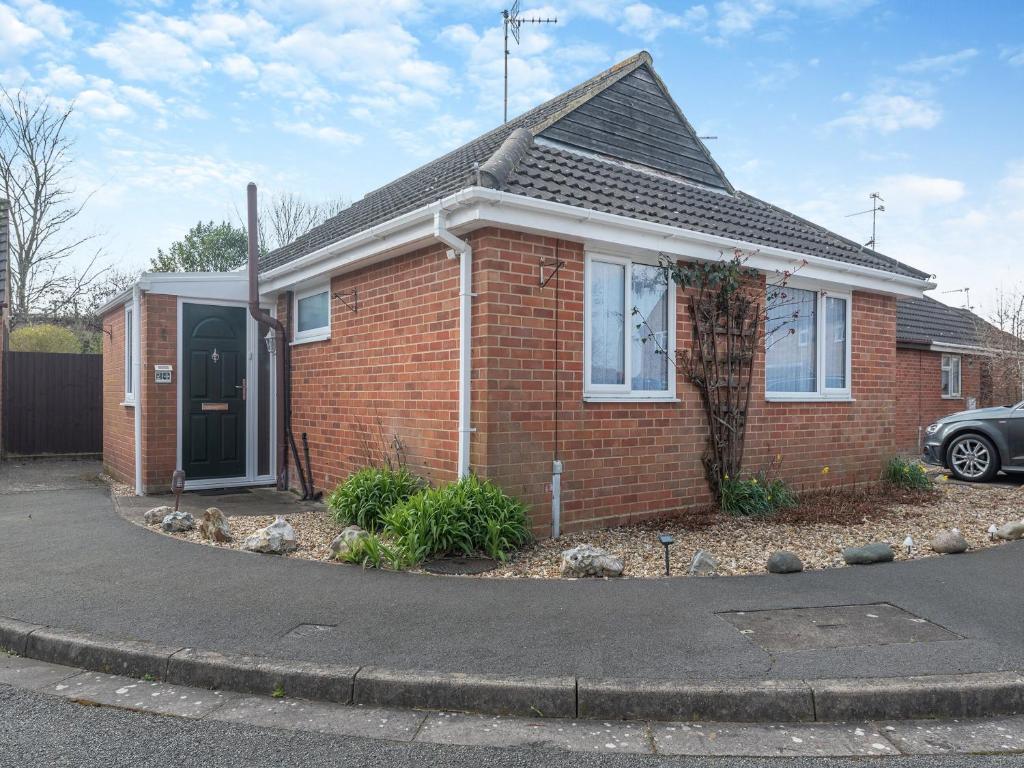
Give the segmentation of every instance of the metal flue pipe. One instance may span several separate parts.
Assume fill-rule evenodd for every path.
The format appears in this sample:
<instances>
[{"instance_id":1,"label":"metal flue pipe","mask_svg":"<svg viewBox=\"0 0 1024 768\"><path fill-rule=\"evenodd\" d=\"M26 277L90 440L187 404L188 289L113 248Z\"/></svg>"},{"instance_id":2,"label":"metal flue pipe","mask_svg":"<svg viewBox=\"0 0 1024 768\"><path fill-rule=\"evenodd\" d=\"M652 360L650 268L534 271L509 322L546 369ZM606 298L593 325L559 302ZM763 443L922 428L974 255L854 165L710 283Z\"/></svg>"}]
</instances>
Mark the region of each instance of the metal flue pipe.
<instances>
[{"instance_id":1,"label":"metal flue pipe","mask_svg":"<svg viewBox=\"0 0 1024 768\"><path fill-rule=\"evenodd\" d=\"M289 346L285 327L281 321L260 307L258 283L258 232L257 187L251 181L247 186L248 242L248 307L250 315L259 323L270 325L274 330L276 349L276 382L277 488L284 491L288 486L288 475L286 465L287 448L290 444L297 475L303 490L303 499L311 498L313 490L305 475L291 428L290 373Z\"/></svg>"}]
</instances>

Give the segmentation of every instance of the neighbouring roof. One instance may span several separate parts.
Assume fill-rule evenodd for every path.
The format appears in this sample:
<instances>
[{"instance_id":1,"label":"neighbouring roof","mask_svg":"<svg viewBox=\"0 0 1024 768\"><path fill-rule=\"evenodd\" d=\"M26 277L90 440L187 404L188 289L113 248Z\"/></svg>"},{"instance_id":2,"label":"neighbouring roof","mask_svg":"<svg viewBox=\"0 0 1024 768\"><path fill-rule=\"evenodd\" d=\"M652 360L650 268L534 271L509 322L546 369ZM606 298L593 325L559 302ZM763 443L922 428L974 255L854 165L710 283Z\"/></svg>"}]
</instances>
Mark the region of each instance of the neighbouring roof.
<instances>
[{"instance_id":1,"label":"neighbouring roof","mask_svg":"<svg viewBox=\"0 0 1024 768\"><path fill-rule=\"evenodd\" d=\"M897 300L897 343L921 345L944 344L975 347L992 347L996 336L1003 333L968 309L951 307L926 295L922 298L901 298Z\"/></svg>"},{"instance_id":2,"label":"neighbouring roof","mask_svg":"<svg viewBox=\"0 0 1024 768\"><path fill-rule=\"evenodd\" d=\"M840 236L784 210L734 189L655 73L649 53L642 52L453 151L372 192L320 226L261 259L261 271L272 269L473 185L487 186L516 194L674 226L698 232L806 254L923 280L929 275Z\"/></svg>"}]
</instances>

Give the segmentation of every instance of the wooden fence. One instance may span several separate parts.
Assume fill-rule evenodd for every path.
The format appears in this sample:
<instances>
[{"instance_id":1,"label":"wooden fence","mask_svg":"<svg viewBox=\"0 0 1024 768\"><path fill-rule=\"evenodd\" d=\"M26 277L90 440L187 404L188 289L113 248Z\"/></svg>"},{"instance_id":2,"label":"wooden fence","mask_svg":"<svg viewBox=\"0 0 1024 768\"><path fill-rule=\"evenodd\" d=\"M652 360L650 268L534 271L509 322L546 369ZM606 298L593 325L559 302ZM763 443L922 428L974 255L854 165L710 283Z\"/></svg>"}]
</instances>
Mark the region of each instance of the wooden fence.
<instances>
[{"instance_id":1,"label":"wooden fence","mask_svg":"<svg viewBox=\"0 0 1024 768\"><path fill-rule=\"evenodd\" d=\"M3 412L1 424L4 455L77 454L102 453L102 355L28 352L5 352L3 364Z\"/></svg>"}]
</instances>

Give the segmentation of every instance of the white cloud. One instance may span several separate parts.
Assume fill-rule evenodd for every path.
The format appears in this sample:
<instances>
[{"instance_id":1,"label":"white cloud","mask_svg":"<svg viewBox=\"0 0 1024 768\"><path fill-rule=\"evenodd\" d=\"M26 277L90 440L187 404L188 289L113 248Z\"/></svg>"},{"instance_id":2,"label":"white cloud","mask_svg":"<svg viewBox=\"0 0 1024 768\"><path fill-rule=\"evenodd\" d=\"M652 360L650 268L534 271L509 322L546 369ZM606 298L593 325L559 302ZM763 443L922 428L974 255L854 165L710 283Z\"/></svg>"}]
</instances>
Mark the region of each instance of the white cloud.
<instances>
[{"instance_id":1,"label":"white cloud","mask_svg":"<svg viewBox=\"0 0 1024 768\"><path fill-rule=\"evenodd\" d=\"M231 78L244 81L255 80L259 75L259 71L255 63L247 56L243 54L236 53L225 56L221 61L221 69Z\"/></svg>"},{"instance_id":2,"label":"white cloud","mask_svg":"<svg viewBox=\"0 0 1024 768\"><path fill-rule=\"evenodd\" d=\"M161 19L151 16L139 16L134 23L122 24L103 41L89 48L88 52L93 56L102 60L112 69L127 79L164 82L181 87L210 68L210 63L188 44L161 28Z\"/></svg>"},{"instance_id":3,"label":"white cloud","mask_svg":"<svg viewBox=\"0 0 1024 768\"><path fill-rule=\"evenodd\" d=\"M63 91L76 90L82 88L86 82L86 78L79 73L73 65L64 65L58 66L51 64L43 80L50 88L56 91Z\"/></svg>"},{"instance_id":4,"label":"white cloud","mask_svg":"<svg viewBox=\"0 0 1024 768\"><path fill-rule=\"evenodd\" d=\"M34 48L69 39L71 35L71 29L68 22L70 14L54 5L38 0L14 0L10 3L0 3L0 61L10 56L14 58Z\"/></svg>"},{"instance_id":5,"label":"white cloud","mask_svg":"<svg viewBox=\"0 0 1024 768\"><path fill-rule=\"evenodd\" d=\"M942 117L942 111L938 105L925 98L917 96L890 92L883 90L865 95L857 102L855 107L842 116L827 123L828 127L837 128L849 128L859 130L872 130L885 134L909 128L929 129L938 124Z\"/></svg>"},{"instance_id":6,"label":"white cloud","mask_svg":"<svg viewBox=\"0 0 1024 768\"><path fill-rule=\"evenodd\" d=\"M78 94L75 100L75 108L90 117L100 120L124 120L134 116L132 109L118 100L108 92L95 89L86 89Z\"/></svg>"},{"instance_id":7,"label":"white cloud","mask_svg":"<svg viewBox=\"0 0 1024 768\"><path fill-rule=\"evenodd\" d=\"M800 73L800 67L795 62L780 62L766 65L756 65L757 73L754 80L754 86L764 91L780 90L798 77Z\"/></svg>"},{"instance_id":8,"label":"white cloud","mask_svg":"<svg viewBox=\"0 0 1024 768\"><path fill-rule=\"evenodd\" d=\"M661 32L671 29L703 30L710 14L704 5L696 5L689 8L681 15L669 13L644 3L634 3L625 7L622 12L622 21L618 29L628 34L634 34L649 42L654 40Z\"/></svg>"},{"instance_id":9,"label":"white cloud","mask_svg":"<svg viewBox=\"0 0 1024 768\"><path fill-rule=\"evenodd\" d=\"M910 174L883 177L877 186L885 191L884 197L892 213L899 214L901 210L919 211L925 207L948 205L962 200L967 192L963 181L939 177L933 177Z\"/></svg>"},{"instance_id":10,"label":"white cloud","mask_svg":"<svg viewBox=\"0 0 1024 768\"><path fill-rule=\"evenodd\" d=\"M1024 66L1024 45L1012 46L1000 48L1000 59L1012 66Z\"/></svg>"},{"instance_id":11,"label":"white cloud","mask_svg":"<svg viewBox=\"0 0 1024 768\"><path fill-rule=\"evenodd\" d=\"M764 0L725 0L716 4L717 18L715 24L720 35L725 38L751 32L760 21L774 13L776 9L775 3Z\"/></svg>"},{"instance_id":12,"label":"white cloud","mask_svg":"<svg viewBox=\"0 0 1024 768\"><path fill-rule=\"evenodd\" d=\"M975 58L979 52L973 48L967 48L953 53L926 57L921 57L901 66L899 70L912 73L928 73L961 74L966 71L966 63Z\"/></svg>"},{"instance_id":13,"label":"white cloud","mask_svg":"<svg viewBox=\"0 0 1024 768\"><path fill-rule=\"evenodd\" d=\"M323 141L328 143L346 146L356 145L362 143L362 136L346 132L331 126L314 126L307 122L290 122L280 121L275 123L276 127L283 131L307 138Z\"/></svg>"}]
</instances>

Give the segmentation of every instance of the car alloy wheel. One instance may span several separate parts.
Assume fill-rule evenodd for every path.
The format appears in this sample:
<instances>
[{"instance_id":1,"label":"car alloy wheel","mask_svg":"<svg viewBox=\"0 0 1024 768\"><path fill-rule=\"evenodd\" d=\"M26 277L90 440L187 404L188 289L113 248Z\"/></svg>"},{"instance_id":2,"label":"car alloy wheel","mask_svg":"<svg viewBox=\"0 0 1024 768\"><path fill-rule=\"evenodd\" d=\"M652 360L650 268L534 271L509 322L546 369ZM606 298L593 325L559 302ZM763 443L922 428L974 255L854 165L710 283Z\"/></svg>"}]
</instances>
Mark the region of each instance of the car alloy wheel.
<instances>
[{"instance_id":1,"label":"car alloy wheel","mask_svg":"<svg viewBox=\"0 0 1024 768\"><path fill-rule=\"evenodd\" d=\"M979 439L973 438L966 438L954 444L950 456L950 460L956 473L967 479L977 479L983 477L988 472L992 462L992 455L987 445Z\"/></svg>"}]
</instances>

